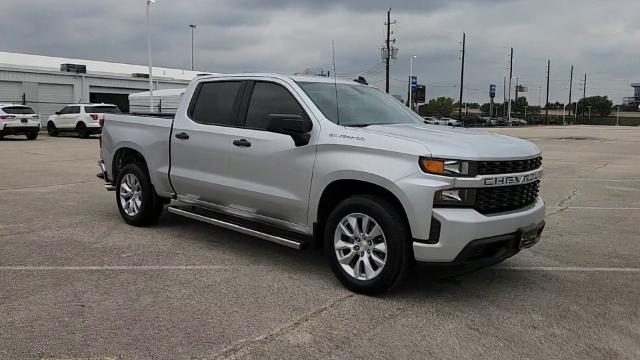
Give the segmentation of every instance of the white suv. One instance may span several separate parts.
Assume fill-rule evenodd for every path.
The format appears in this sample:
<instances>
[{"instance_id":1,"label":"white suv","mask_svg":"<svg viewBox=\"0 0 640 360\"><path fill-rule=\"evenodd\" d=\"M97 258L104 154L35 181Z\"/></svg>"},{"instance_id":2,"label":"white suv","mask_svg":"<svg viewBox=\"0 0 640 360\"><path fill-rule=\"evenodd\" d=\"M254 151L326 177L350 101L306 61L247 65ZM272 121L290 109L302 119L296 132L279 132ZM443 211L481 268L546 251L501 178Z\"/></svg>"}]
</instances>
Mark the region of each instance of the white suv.
<instances>
[{"instance_id":1,"label":"white suv","mask_svg":"<svg viewBox=\"0 0 640 360\"><path fill-rule=\"evenodd\" d=\"M37 138L40 128L39 116L35 113L33 109L27 106L15 104L0 104L0 139L6 135L26 135L29 140L34 140Z\"/></svg>"},{"instance_id":2,"label":"white suv","mask_svg":"<svg viewBox=\"0 0 640 360\"><path fill-rule=\"evenodd\" d=\"M104 113L117 114L121 113L117 105L100 103L102 104L73 104L66 106L62 109L49 117L47 124L47 131L49 136L56 136L61 132L69 131L76 132L81 138L86 138L93 134L97 134L101 133L101 124L104 119Z\"/></svg>"}]
</instances>

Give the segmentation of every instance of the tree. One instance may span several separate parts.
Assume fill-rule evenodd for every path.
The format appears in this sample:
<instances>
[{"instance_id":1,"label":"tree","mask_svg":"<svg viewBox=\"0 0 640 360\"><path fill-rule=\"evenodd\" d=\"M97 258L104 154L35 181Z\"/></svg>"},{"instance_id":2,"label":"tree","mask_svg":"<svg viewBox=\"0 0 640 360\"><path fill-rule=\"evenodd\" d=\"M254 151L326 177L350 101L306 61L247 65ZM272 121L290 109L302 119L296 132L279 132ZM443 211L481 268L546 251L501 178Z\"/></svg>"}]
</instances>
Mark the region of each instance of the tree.
<instances>
[{"instance_id":1,"label":"tree","mask_svg":"<svg viewBox=\"0 0 640 360\"><path fill-rule=\"evenodd\" d=\"M526 97L518 97L514 102L512 105L512 111L516 114L524 114L524 108L528 106L528 102Z\"/></svg>"},{"instance_id":2,"label":"tree","mask_svg":"<svg viewBox=\"0 0 640 360\"><path fill-rule=\"evenodd\" d=\"M419 115L437 115L441 117L445 117L449 116L453 110L454 106L454 99L447 97L440 97L435 99L431 99L428 103L419 107Z\"/></svg>"},{"instance_id":3,"label":"tree","mask_svg":"<svg viewBox=\"0 0 640 360\"><path fill-rule=\"evenodd\" d=\"M605 117L610 115L612 111L613 102L609 100L607 96L592 96L578 101L578 106L579 112L586 114L587 110L590 105L591 109L591 114L595 116L600 116Z\"/></svg>"}]
</instances>

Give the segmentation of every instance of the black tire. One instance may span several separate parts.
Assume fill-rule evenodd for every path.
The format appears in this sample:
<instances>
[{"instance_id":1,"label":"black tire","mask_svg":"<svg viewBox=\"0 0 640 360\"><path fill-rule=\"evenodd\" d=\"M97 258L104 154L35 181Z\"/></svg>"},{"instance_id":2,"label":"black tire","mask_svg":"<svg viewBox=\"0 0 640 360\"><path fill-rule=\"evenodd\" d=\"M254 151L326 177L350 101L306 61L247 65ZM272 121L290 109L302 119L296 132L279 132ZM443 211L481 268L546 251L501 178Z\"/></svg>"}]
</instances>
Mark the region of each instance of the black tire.
<instances>
[{"instance_id":1,"label":"black tire","mask_svg":"<svg viewBox=\"0 0 640 360\"><path fill-rule=\"evenodd\" d=\"M87 138L90 136L90 132L89 130L84 123L80 122L82 123L78 123L76 127L76 130L80 138Z\"/></svg>"},{"instance_id":2,"label":"black tire","mask_svg":"<svg viewBox=\"0 0 640 360\"><path fill-rule=\"evenodd\" d=\"M58 131L55 125L52 121L51 121L47 123L47 131L48 135L54 137L58 136Z\"/></svg>"},{"instance_id":3,"label":"black tire","mask_svg":"<svg viewBox=\"0 0 640 360\"><path fill-rule=\"evenodd\" d=\"M380 197L372 195L355 195L344 200L337 205L329 215L325 225L324 234L324 248L332 270L343 285L352 291L368 295L373 295L382 293L392 289L402 283L408 273L411 263L411 240L408 227L400 210L390 202ZM348 274L339 263L334 246L334 234L341 220L346 216L355 213L365 214L370 217L381 227L386 239L387 247L386 262L380 273L371 280L360 280Z\"/></svg>"},{"instance_id":4,"label":"black tire","mask_svg":"<svg viewBox=\"0 0 640 360\"><path fill-rule=\"evenodd\" d=\"M156 193L150 180L146 166L141 163L133 163L125 165L120 171L116 183L116 201L120 214L127 224L135 226L146 226L154 224L158 219L163 211L165 202ZM131 174L140 182L141 192L140 198L141 202L140 209L135 215L128 215L123 206L120 195L121 191L121 184L124 178L127 174Z\"/></svg>"},{"instance_id":5,"label":"black tire","mask_svg":"<svg viewBox=\"0 0 640 360\"><path fill-rule=\"evenodd\" d=\"M31 133L26 135L27 139L29 140L33 140L37 139L38 135L39 135L38 131L35 131Z\"/></svg>"}]
</instances>

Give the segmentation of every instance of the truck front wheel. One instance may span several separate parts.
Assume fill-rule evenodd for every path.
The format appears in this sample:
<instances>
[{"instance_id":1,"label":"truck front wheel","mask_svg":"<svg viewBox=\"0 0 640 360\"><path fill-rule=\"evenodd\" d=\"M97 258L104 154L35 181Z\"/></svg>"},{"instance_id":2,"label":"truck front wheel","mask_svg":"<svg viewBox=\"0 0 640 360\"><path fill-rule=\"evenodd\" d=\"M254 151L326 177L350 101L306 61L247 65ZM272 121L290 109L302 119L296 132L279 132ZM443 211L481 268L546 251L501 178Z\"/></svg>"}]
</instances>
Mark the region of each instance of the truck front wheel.
<instances>
[{"instance_id":1,"label":"truck front wheel","mask_svg":"<svg viewBox=\"0 0 640 360\"><path fill-rule=\"evenodd\" d=\"M410 236L401 212L393 204L381 197L369 195L357 195L348 198L339 203L328 217L324 233L325 249L334 273L344 286L355 292L371 295L382 293L400 284L408 272L410 261Z\"/></svg>"},{"instance_id":2,"label":"truck front wheel","mask_svg":"<svg viewBox=\"0 0 640 360\"><path fill-rule=\"evenodd\" d=\"M119 211L126 223L135 226L143 226L150 225L156 222L163 211L164 203L160 197L156 194L147 172L146 166L138 163L132 163L124 166L119 172L116 184L116 200Z\"/></svg>"}]
</instances>

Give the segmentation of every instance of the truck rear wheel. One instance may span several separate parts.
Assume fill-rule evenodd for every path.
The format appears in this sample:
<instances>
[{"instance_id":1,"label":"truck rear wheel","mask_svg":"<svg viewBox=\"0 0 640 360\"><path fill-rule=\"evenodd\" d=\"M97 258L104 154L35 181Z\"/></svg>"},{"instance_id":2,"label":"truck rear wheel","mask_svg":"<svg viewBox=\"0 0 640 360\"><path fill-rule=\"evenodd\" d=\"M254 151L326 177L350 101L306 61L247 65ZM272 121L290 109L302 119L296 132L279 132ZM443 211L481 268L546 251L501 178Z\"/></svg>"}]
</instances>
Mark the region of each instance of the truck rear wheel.
<instances>
[{"instance_id":1,"label":"truck rear wheel","mask_svg":"<svg viewBox=\"0 0 640 360\"><path fill-rule=\"evenodd\" d=\"M344 286L355 292L371 295L382 293L391 289L401 283L407 275L410 263L410 236L401 212L390 202L380 197L369 195L357 195L348 198L339 203L328 217L324 233L325 249L334 273Z\"/></svg>"},{"instance_id":2,"label":"truck rear wheel","mask_svg":"<svg viewBox=\"0 0 640 360\"><path fill-rule=\"evenodd\" d=\"M156 222L163 211L164 205L164 201L156 194L147 172L146 165L138 163L132 163L124 166L119 172L116 184L116 199L119 211L126 223L135 226L145 226L150 225Z\"/></svg>"}]
</instances>

